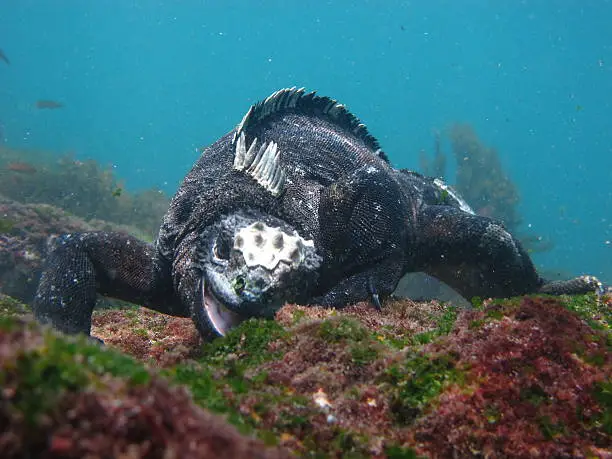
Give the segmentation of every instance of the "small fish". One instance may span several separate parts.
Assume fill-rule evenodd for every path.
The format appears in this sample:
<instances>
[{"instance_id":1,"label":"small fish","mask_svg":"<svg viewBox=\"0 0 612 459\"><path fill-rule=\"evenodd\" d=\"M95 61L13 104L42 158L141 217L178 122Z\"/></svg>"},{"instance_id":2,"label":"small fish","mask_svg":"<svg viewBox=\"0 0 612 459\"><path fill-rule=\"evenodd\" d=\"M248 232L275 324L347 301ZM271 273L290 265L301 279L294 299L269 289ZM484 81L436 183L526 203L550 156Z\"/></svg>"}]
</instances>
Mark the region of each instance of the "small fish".
<instances>
[{"instance_id":1,"label":"small fish","mask_svg":"<svg viewBox=\"0 0 612 459\"><path fill-rule=\"evenodd\" d=\"M37 170L32 164L25 162L9 162L5 167L6 170L23 174L33 174L37 172Z\"/></svg>"},{"instance_id":2,"label":"small fish","mask_svg":"<svg viewBox=\"0 0 612 459\"><path fill-rule=\"evenodd\" d=\"M583 107L580 105L576 105L576 111L579 112L583 110Z\"/></svg>"},{"instance_id":3,"label":"small fish","mask_svg":"<svg viewBox=\"0 0 612 459\"><path fill-rule=\"evenodd\" d=\"M41 109L57 109L63 107L64 105L63 103L51 100L38 100L36 103L36 108Z\"/></svg>"},{"instance_id":4,"label":"small fish","mask_svg":"<svg viewBox=\"0 0 612 459\"><path fill-rule=\"evenodd\" d=\"M4 52L0 49L0 60L4 61L8 66L10 63L9 59L7 57Z\"/></svg>"},{"instance_id":5,"label":"small fish","mask_svg":"<svg viewBox=\"0 0 612 459\"><path fill-rule=\"evenodd\" d=\"M118 187L112 191L112 196L116 197L120 197L123 191L121 187Z\"/></svg>"}]
</instances>

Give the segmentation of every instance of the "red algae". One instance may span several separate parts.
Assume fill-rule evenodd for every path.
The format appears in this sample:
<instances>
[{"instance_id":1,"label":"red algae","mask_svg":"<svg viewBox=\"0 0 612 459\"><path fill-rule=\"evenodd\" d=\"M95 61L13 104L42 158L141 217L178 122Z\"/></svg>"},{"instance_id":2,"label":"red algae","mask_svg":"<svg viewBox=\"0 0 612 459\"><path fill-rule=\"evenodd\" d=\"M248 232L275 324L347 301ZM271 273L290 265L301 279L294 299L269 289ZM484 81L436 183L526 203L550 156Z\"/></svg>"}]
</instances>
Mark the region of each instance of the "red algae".
<instances>
[{"instance_id":1,"label":"red algae","mask_svg":"<svg viewBox=\"0 0 612 459\"><path fill-rule=\"evenodd\" d=\"M92 335L103 340L105 344L116 348L144 362L152 364L157 367L168 367L200 355L201 351L202 340L190 319L168 316L142 307L126 310L106 310L96 311L92 319Z\"/></svg>"},{"instance_id":2,"label":"red algae","mask_svg":"<svg viewBox=\"0 0 612 459\"><path fill-rule=\"evenodd\" d=\"M457 322L454 332L445 339L426 348L431 355L451 354L456 356L455 366L467 368L465 387L453 386L440 396L436 407L418 421L405 440L408 444L417 444L419 452L439 457L475 456L496 457L598 457L610 443L610 436L597 427L604 415L595 395L599 384L611 380L611 357L603 335L598 335L575 315L565 309L554 299L524 298L518 307L491 306L485 311L463 313ZM486 318L497 314L501 314L499 321Z\"/></svg>"}]
</instances>

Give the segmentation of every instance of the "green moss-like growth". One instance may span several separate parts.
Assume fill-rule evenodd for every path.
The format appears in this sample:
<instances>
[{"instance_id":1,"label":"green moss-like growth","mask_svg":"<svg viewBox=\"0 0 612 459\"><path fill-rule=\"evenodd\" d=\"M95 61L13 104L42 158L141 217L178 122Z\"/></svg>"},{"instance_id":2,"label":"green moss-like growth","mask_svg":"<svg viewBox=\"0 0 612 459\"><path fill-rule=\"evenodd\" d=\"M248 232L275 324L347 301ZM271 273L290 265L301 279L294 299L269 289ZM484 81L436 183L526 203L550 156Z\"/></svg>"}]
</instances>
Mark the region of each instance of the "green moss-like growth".
<instances>
[{"instance_id":1,"label":"green moss-like growth","mask_svg":"<svg viewBox=\"0 0 612 459\"><path fill-rule=\"evenodd\" d=\"M594 329L604 330L609 332L612 326L612 298L605 296L601 299L597 298L595 294L588 294L586 295L562 296L561 299L565 307L579 315L583 319Z\"/></svg>"},{"instance_id":2,"label":"green moss-like growth","mask_svg":"<svg viewBox=\"0 0 612 459\"><path fill-rule=\"evenodd\" d=\"M37 325L14 318L5 318L1 324L0 346L7 348L11 344L1 338L11 336L15 339L23 340L30 336L25 346L11 350L14 354L11 360L6 359L0 371L0 387L15 387L11 395L12 411L20 413L31 428L41 416L54 410L58 403L67 392L82 391L99 386L106 375L118 376L135 384L142 384L148 381L149 375L142 365L115 351L104 349L84 337L66 339L48 330L40 334Z\"/></svg>"},{"instance_id":3,"label":"green moss-like growth","mask_svg":"<svg viewBox=\"0 0 612 459\"><path fill-rule=\"evenodd\" d=\"M355 319L340 317L334 320L328 320L321 323L318 334L325 341L334 344L340 344L347 349L353 363L359 366L367 365L372 362L379 356L379 352L382 346L377 341L374 336Z\"/></svg>"},{"instance_id":4,"label":"green moss-like growth","mask_svg":"<svg viewBox=\"0 0 612 459\"><path fill-rule=\"evenodd\" d=\"M83 336L65 337L46 329L32 345L24 347L19 353L19 365L24 365L17 373L27 380L31 387L36 388L42 393L49 395L59 390L64 382L72 387L85 389L88 384L95 384L96 379L108 374L119 377L126 378L135 383L142 383L147 381L148 373L142 365L131 358L111 349L106 349L93 341ZM23 334L36 331L39 326L31 322L23 322L18 318L6 320L3 330L16 332ZM0 375L0 380L5 381L8 376L4 373Z\"/></svg>"},{"instance_id":5,"label":"green moss-like growth","mask_svg":"<svg viewBox=\"0 0 612 459\"><path fill-rule=\"evenodd\" d=\"M176 382L189 387L196 401L214 412L227 414L229 421L244 432L250 432L257 424L257 417L241 414L239 408L239 401L263 380L261 375L246 375L247 371L267 361L279 357L279 353L270 350L270 343L287 335L285 330L273 321L250 319L231 331L225 336L203 346L202 357L195 362L187 364L180 364L162 373Z\"/></svg>"},{"instance_id":6,"label":"green moss-like growth","mask_svg":"<svg viewBox=\"0 0 612 459\"><path fill-rule=\"evenodd\" d=\"M12 232L15 227L16 222L10 218L0 217L0 234L8 234Z\"/></svg>"},{"instance_id":7,"label":"green moss-like growth","mask_svg":"<svg viewBox=\"0 0 612 459\"><path fill-rule=\"evenodd\" d=\"M250 457L285 458L289 456L286 450L266 448L261 442L240 435L222 420L198 409L183 389L172 388L138 362L113 350L106 349L86 338L66 338L23 319L5 317L0 332L0 422L0 442L3 458L34 457Z\"/></svg>"},{"instance_id":8,"label":"green moss-like growth","mask_svg":"<svg viewBox=\"0 0 612 459\"><path fill-rule=\"evenodd\" d=\"M392 366L386 369L382 380L389 385L389 394L391 401L391 408L397 422L403 425L410 424L421 414L422 410L444 390L449 384L461 382L461 373L455 368L455 358L449 355L436 356L418 355L409 358L404 362Z\"/></svg>"},{"instance_id":9,"label":"green moss-like growth","mask_svg":"<svg viewBox=\"0 0 612 459\"><path fill-rule=\"evenodd\" d=\"M458 313L458 309L454 307L449 307L444 313L436 317L432 317L432 320L435 325L435 329L422 333L416 334L410 337L409 342L414 345L423 345L432 342L435 338L446 335L451 331L457 318Z\"/></svg>"},{"instance_id":10,"label":"green moss-like growth","mask_svg":"<svg viewBox=\"0 0 612 459\"><path fill-rule=\"evenodd\" d=\"M30 312L30 308L26 305L15 299L9 296L0 293L0 318L9 316L22 315L26 314Z\"/></svg>"},{"instance_id":11,"label":"green moss-like growth","mask_svg":"<svg viewBox=\"0 0 612 459\"><path fill-rule=\"evenodd\" d=\"M612 383L609 379L608 381L602 381L595 384L593 392L594 396L603 408L601 412L596 415L593 423L593 427L601 427L606 434L612 437Z\"/></svg>"},{"instance_id":12,"label":"green moss-like growth","mask_svg":"<svg viewBox=\"0 0 612 459\"><path fill-rule=\"evenodd\" d=\"M215 340L211 343L204 345L203 354L200 364L214 366L226 363L228 355L236 356L240 367L244 369L278 357L278 353L270 352L269 345L273 341L286 337L287 333L280 325L273 321L261 319L249 319L230 331L225 337Z\"/></svg>"},{"instance_id":13,"label":"green moss-like growth","mask_svg":"<svg viewBox=\"0 0 612 459\"><path fill-rule=\"evenodd\" d=\"M411 448L404 448L397 446L393 445L386 448L385 450L385 454L388 459L422 459L424 456L418 456L415 451Z\"/></svg>"},{"instance_id":14,"label":"green moss-like growth","mask_svg":"<svg viewBox=\"0 0 612 459\"><path fill-rule=\"evenodd\" d=\"M330 319L322 323L319 328L319 336L324 340L331 343L338 343L346 340L361 341L365 339L368 335L368 333L362 325L354 319L346 317L340 317L334 320Z\"/></svg>"}]
</instances>

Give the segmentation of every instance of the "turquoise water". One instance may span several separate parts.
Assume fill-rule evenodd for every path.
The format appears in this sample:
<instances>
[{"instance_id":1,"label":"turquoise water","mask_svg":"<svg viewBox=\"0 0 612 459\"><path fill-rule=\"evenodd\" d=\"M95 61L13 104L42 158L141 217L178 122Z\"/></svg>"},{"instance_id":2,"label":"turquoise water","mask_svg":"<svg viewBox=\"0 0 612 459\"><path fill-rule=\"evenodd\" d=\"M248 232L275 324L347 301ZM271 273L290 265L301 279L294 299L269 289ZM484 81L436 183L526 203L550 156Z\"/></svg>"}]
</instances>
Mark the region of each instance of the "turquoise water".
<instances>
[{"instance_id":1,"label":"turquoise water","mask_svg":"<svg viewBox=\"0 0 612 459\"><path fill-rule=\"evenodd\" d=\"M0 47L11 63L0 62L0 140L10 147L45 149L111 164L132 190L157 185L171 194L197 157L196 148L210 143L237 124L250 104L285 86L304 86L342 101L368 125L396 166L418 169L419 150L433 150L433 133L457 121L470 123L484 142L497 148L503 165L520 190L523 228L555 241L554 251L533 256L541 268L596 274L612 283L612 2L603 0L445 1L440 0L345 2L250 1L4 0L0 3ZM66 104L59 110L37 110L34 105L38 99L52 99Z\"/></svg>"}]
</instances>

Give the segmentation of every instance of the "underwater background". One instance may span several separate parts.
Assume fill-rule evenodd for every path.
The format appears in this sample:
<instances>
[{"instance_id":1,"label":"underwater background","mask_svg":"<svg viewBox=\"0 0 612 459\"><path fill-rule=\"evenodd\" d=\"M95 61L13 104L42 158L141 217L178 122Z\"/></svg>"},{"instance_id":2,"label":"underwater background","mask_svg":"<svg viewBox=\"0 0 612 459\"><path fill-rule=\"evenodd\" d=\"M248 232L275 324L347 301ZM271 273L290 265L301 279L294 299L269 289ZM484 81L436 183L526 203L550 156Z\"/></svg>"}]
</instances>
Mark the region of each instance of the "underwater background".
<instances>
[{"instance_id":1,"label":"underwater background","mask_svg":"<svg viewBox=\"0 0 612 459\"><path fill-rule=\"evenodd\" d=\"M199 154L198 150L234 128L251 104L284 87L303 86L340 100L367 125L395 166L422 171L438 149L449 157L444 179L455 184L462 158L457 146L457 123L494 151L504 172L517 189L515 230L550 242L551 250L534 251L533 258L540 269L562 275L594 274L610 284L612 275L612 2L604 0L446 1L317 1L1 0L0 15L0 146L13 149L41 151L109 164L131 192L157 187L171 196Z\"/></svg>"}]
</instances>

